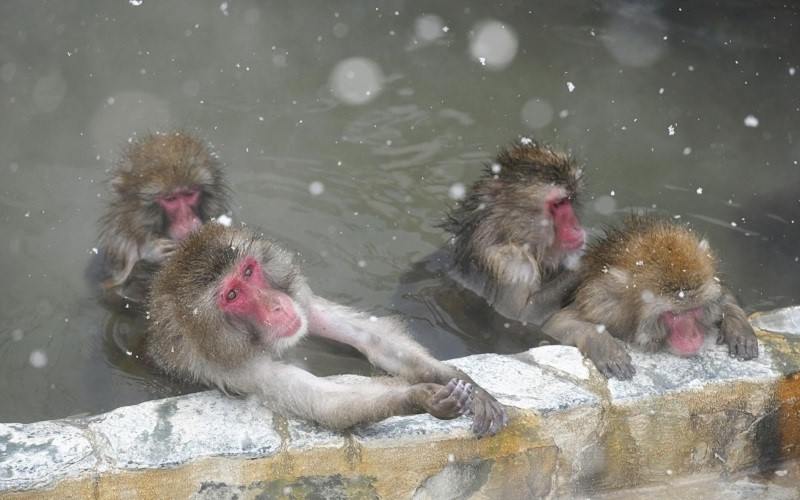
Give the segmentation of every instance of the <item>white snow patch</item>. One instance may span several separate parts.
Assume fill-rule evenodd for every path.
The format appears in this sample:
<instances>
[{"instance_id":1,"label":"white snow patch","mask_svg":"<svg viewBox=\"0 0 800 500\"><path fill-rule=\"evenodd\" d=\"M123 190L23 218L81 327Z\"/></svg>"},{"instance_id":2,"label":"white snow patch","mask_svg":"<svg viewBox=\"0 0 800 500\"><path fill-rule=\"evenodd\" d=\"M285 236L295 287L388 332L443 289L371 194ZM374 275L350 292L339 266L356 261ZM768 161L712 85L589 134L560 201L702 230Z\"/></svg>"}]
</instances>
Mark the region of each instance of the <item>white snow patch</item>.
<instances>
[{"instance_id":1,"label":"white snow patch","mask_svg":"<svg viewBox=\"0 0 800 500\"><path fill-rule=\"evenodd\" d=\"M232 223L232 218L225 214L223 214L217 217L216 217L215 221L220 224L227 227L230 227Z\"/></svg>"},{"instance_id":2,"label":"white snow patch","mask_svg":"<svg viewBox=\"0 0 800 500\"><path fill-rule=\"evenodd\" d=\"M382 90L384 79L381 69L375 62L369 59L360 57L353 57L340 62L334 67L329 80L333 95L347 104L356 105L364 104L375 98Z\"/></svg>"},{"instance_id":3,"label":"white snow patch","mask_svg":"<svg viewBox=\"0 0 800 500\"><path fill-rule=\"evenodd\" d=\"M424 15L417 18L414 23L415 37L421 41L429 43L441 37L445 31L442 19L438 16L434 15Z\"/></svg>"},{"instance_id":4,"label":"white snow patch","mask_svg":"<svg viewBox=\"0 0 800 500\"><path fill-rule=\"evenodd\" d=\"M524 105L521 112L522 123L534 129L539 129L548 125L552 120L554 113L553 107L543 98L536 97L528 100Z\"/></svg>"},{"instance_id":5,"label":"white snow patch","mask_svg":"<svg viewBox=\"0 0 800 500\"><path fill-rule=\"evenodd\" d=\"M32 351L29 357L29 363L35 368L42 368L46 366L48 362L47 354L43 350L36 350Z\"/></svg>"},{"instance_id":6,"label":"white snow patch","mask_svg":"<svg viewBox=\"0 0 800 500\"><path fill-rule=\"evenodd\" d=\"M318 181L314 181L309 184L309 191L311 195L316 196L320 195L324 192L325 188L324 184L322 182Z\"/></svg>"},{"instance_id":7,"label":"white snow patch","mask_svg":"<svg viewBox=\"0 0 800 500\"><path fill-rule=\"evenodd\" d=\"M551 346L542 346L528 350L527 353L537 364L557 369L570 375L580 380L588 380L590 375L590 371L584 363L584 358L575 347L556 345Z\"/></svg>"},{"instance_id":8,"label":"white snow patch","mask_svg":"<svg viewBox=\"0 0 800 500\"><path fill-rule=\"evenodd\" d=\"M616 203L615 199L611 196L605 195L600 195L594 200L593 205L593 209L598 213L605 215L609 215L615 212L616 208Z\"/></svg>"},{"instance_id":9,"label":"white snow patch","mask_svg":"<svg viewBox=\"0 0 800 500\"><path fill-rule=\"evenodd\" d=\"M459 182L455 182L457 183L452 184L449 189L448 194L450 198L456 200L460 200L464 198L466 193L466 189L464 184Z\"/></svg>"},{"instance_id":10,"label":"white snow patch","mask_svg":"<svg viewBox=\"0 0 800 500\"><path fill-rule=\"evenodd\" d=\"M469 50L472 57L490 69L497 70L505 69L513 60L518 50L518 39L514 29L496 20L488 20L477 24L472 31Z\"/></svg>"},{"instance_id":11,"label":"white snow patch","mask_svg":"<svg viewBox=\"0 0 800 500\"><path fill-rule=\"evenodd\" d=\"M747 115L744 119L744 124L745 126L750 128L754 128L759 126L759 119L753 115L751 114Z\"/></svg>"}]
</instances>

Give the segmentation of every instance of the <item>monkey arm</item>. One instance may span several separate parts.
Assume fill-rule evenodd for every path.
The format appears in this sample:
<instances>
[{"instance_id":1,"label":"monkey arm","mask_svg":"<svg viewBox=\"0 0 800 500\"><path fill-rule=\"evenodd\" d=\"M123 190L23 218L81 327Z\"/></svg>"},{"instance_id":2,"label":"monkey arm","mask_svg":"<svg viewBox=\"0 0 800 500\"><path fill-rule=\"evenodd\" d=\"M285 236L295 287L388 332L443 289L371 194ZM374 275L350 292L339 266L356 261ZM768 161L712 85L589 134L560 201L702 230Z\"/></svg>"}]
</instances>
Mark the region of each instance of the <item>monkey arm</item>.
<instances>
[{"instance_id":1,"label":"monkey arm","mask_svg":"<svg viewBox=\"0 0 800 500\"><path fill-rule=\"evenodd\" d=\"M432 382L443 385L453 378L464 380L473 384L473 399L471 411L474 415L473 431L480 436L496 434L508 422L505 411L498 401L463 372L432 357L423 347L408 336L401 324L389 318L368 317L349 308L335 304L319 297L314 297L310 306L309 330L311 334L323 337L353 346L365 355L370 362L392 374L397 375L413 383Z\"/></svg>"},{"instance_id":2,"label":"monkey arm","mask_svg":"<svg viewBox=\"0 0 800 500\"><path fill-rule=\"evenodd\" d=\"M522 312L520 320L524 322L536 325L541 325L544 321L561 308L565 301L577 288L581 281L581 275L578 271L568 270L563 270L552 279L544 283L540 289L531 294L528 304Z\"/></svg>"},{"instance_id":3,"label":"monkey arm","mask_svg":"<svg viewBox=\"0 0 800 500\"><path fill-rule=\"evenodd\" d=\"M570 305L551 316L549 320L542 326L542 331L563 345L575 346L594 363L598 370L606 377L614 377L625 380L631 378L635 372L630 357L618 340L613 337L604 327L583 320L574 305Z\"/></svg>"},{"instance_id":4,"label":"monkey arm","mask_svg":"<svg viewBox=\"0 0 800 500\"><path fill-rule=\"evenodd\" d=\"M349 345L357 349L374 365L391 374L399 376L411 382L428 382L447 383L454 375L454 369L435 359L419 344L410 338L405 332L403 325L393 319L385 317L369 317L364 314L315 296L309 308L309 330L311 334Z\"/></svg>"},{"instance_id":5,"label":"monkey arm","mask_svg":"<svg viewBox=\"0 0 800 500\"><path fill-rule=\"evenodd\" d=\"M223 385L226 389L259 396L278 412L311 420L333 429L345 429L358 424L378 421L396 415L406 415L426 412L443 419L455 418L463 413L471 395L471 388L464 382L453 381L445 386L434 384L422 384L410 385L397 380L376 378L351 382L339 382L318 377L297 367L268 359L260 358L227 375Z\"/></svg>"}]
</instances>

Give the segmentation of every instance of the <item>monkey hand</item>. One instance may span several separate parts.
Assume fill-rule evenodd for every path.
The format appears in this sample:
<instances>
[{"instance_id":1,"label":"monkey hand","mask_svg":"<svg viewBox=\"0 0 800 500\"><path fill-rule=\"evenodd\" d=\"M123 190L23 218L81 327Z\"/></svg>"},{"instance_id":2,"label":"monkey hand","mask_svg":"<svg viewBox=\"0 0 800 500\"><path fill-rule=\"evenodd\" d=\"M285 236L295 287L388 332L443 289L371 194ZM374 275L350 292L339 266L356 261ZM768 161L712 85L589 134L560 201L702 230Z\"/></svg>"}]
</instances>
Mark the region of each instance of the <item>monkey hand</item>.
<instances>
[{"instance_id":1,"label":"monkey hand","mask_svg":"<svg viewBox=\"0 0 800 500\"><path fill-rule=\"evenodd\" d=\"M729 347L729 355L743 361L758 357L758 343L757 338L752 328L746 320L736 321L729 321L724 318L717 339L717 344L727 343Z\"/></svg>"},{"instance_id":2,"label":"monkey hand","mask_svg":"<svg viewBox=\"0 0 800 500\"><path fill-rule=\"evenodd\" d=\"M585 355L590 358L597 368L605 377L610 378L614 377L623 380L627 380L633 377L635 370L633 366L629 355L619 341L607 333L589 336Z\"/></svg>"},{"instance_id":3,"label":"monkey hand","mask_svg":"<svg viewBox=\"0 0 800 500\"><path fill-rule=\"evenodd\" d=\"M490 436L494 435L507 425L508 419L505 409L498 401L482 388L478 387L473 389L472 402L469 412L473 417L473 422L472 431L479 437Z\"/></svg>"},{"instance_id":4,"label":"monkey hand","mask_svg":"<svg viewBox=\"0 0 800 500\"><path fill-rule=\"evenodd\" d=\"M160 238L149 242L148 242L141 251L141 258L146 261L154 263L161 263L176 250L178 243L174 240L166 238Z\"/></svg>"},{"instance_id":5,"label":"monkey hand","mask_svg":"<svg viewBox=\"0 0 800 500\"><path fill-rule=\"evenodd\" d=\"M416 384L411 387L411 396L413 401L426 412L440 419L452 419L463 415L467 410L471 401L473 392L473 385L462 380L453 378L444 386L433 383L424 383Z\"/></svg>"}]
</instances>

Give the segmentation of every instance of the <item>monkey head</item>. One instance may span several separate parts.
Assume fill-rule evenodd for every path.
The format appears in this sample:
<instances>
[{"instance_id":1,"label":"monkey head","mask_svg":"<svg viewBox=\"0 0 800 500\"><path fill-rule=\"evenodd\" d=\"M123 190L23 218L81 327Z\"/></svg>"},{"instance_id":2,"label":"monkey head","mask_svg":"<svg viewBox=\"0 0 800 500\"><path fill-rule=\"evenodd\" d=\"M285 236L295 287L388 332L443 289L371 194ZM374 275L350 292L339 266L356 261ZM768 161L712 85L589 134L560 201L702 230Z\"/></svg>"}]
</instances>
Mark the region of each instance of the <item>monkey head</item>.
<instances>
[{"instance_id":1,"label":"monkey head","mask_svg":"<svg viewBox=\"0 0 800 500\"><path fill-rule=\"evenodd\" d=\"M706 240L701 240L686 227L652 217L630 216L621 229L610 230L604 239L591 246L584 259L584 264L590 272L589 284L579 289L576 300L582 310L588 312L595 322L633 333L632 341L650 350L654 350L664 347L676 355L689 356L697 354L703 346L707 333L716 332L721 316L722 287L717 278L716 260Z\"/></svg>"},{"instance_id":2,"label":"monkey head","mask_svg":"<svg viewBox=\"0 0 800 500\"><path fill-rule=\"evenodd\" d=\"M257 355L278 355L296 343L307 333L308 321L306 310L310 292L303 278L293 263L291 254L269 241L261 238L246 230L228 228L212 222L188 236L155 278L151 295L150 312L152 321L157 322L164 333L155 340L180 344L181 354L190 357L200 356L220 366L235 367ZM171 352L162 346L157 352ZM171 334L178 338L169 339Z\"/></svg>"},{"instance_id":3,"label":"monkey head","mask_svg":"<svg viewBox=\"0 0 800 500\"><path fill-rule=\"evenodd\" d=\"M526 248L544 267L557 268L570 256L580 256L584 248L585 233L576 214L582 185L582 171L569 156L528 141L521 141L502 151L471 189L463 203L452 213L443 227L452 233L458 261L488 246L510 244Z\"/></svg>"},{"instance_id":4,"label":"monkey head","mask_svg":"<svg viewBox=\"0 0 800 500\"><path fill-rule=\"evenodd\" d=\"M127 149L113 176L111 184L117 197L118 212L122 212L122 223L148 234L180 241L211 217L223 214L227 209L227 191L221 169L217 161L201 141L184 132L173 132L165 134L150 134L131 144Z\"/></svg>"}]
</instances>

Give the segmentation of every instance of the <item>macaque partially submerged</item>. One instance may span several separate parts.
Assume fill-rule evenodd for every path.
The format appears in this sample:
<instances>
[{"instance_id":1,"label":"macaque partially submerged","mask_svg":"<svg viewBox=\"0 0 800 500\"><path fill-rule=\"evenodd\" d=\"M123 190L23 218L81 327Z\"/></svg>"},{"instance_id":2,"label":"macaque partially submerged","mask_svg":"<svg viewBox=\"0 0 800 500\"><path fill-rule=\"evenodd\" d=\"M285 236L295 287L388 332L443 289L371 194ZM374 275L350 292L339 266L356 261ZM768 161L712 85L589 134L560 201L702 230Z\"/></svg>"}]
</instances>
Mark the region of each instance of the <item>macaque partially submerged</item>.
<instances>
[{"instance_id":1,"label":"macaque partially submerged","mask_svg":"<svg viewBox=\"0 0 800 500\"><path fill-rule=\"evenodd\" d=\"M707 335L717 335L717 343L728 343L730 356L745 360L759 356L757 339L744 313L732 295L717 279L716 260L706 240L701 240L687 228L659 218L648 216L629 216L621 228L608 230L604 238L590 245L581 265L582 281L571 304L551 317L542 329L563 344L577 346L605 376L626 379L632 377L635 371L629 356L618 339L650 351L665 349L679 356L692 356L700 351Z\"/></svg>"},{"instance_id":2,"label":"macaque partially submerged","mask_svg":"<svg viewBox=\"0 0 800 500\"><path fill-rule=\"evenodd\" d=\"M316 296L311 290L288 252L246 230L226 228L213 223L188 236L155 278L149 301L150 322L146 342L146 353L156 366L177 379L207 384L228 392L254 395L266 401L274 410L340 429L393 416L425 412L445 420L469 412L474 416L473 430L480 436L497 433L506 423L506 413L500 404L462 372L432 358L424 348L407 336L401 324L388 318L374 318ZM308 334L353 346L373 363L395 377L379 377L356 383L345 383L319 377L281 360L282 355Z\"/></svg>"},{"instance_id":3,"label":"macaque partially submerged","mask_svg":"<svg viewBox=\"0 0 800 500\"><path fill-rule=\"evenodd\" d=\"M116 306L142 304L145 298L152 276L161 264L174 250L177 244L205 222L228 212L228 193L222 169L217 160L200 140L184 132L172 132L164 134L148 134L127 147L111 178L112 193L106 212L100 220L99 254L90 265L89 278L98 286L101 296L108 302Z\"/></svg>"},{"instance_id":4,"label":"macaque partially submerged","mask_svg":"<svg viewBox=\"0 0 800 500\"><path fill-rule=\"evenodd\" d=\"M466 198L449 216L443 227L452 234L451 243L454 277L465 286L485 298L494 309L507 318L539 324L558 308L576 283L575 268L583 251L586 236L576 213L577 199L582 187L582 172L571 158L564 154L536 144L529 140L524 140L501 152L467 194Z\"/></svg>"}]
</instances>

